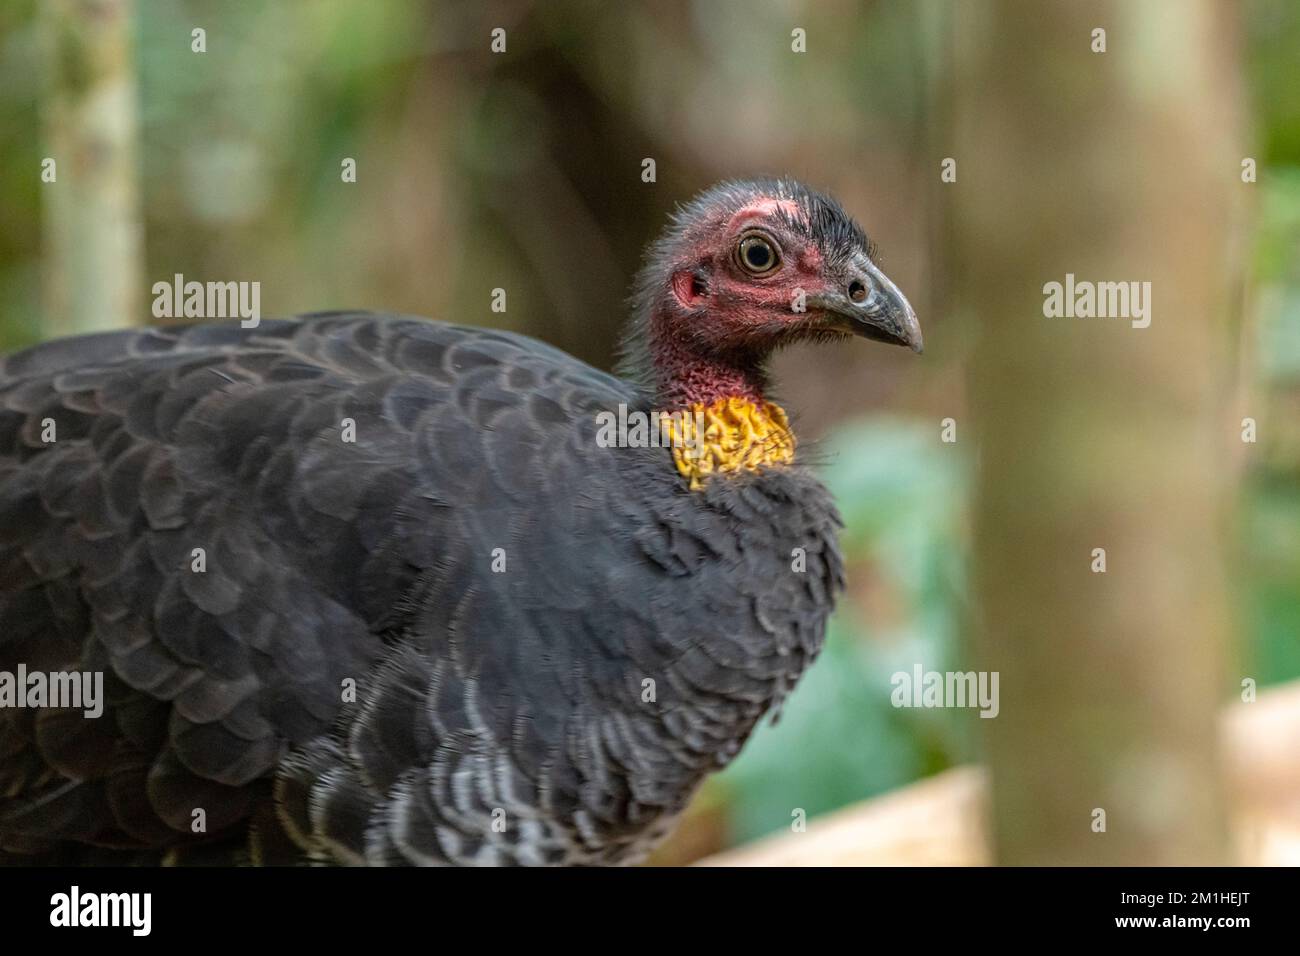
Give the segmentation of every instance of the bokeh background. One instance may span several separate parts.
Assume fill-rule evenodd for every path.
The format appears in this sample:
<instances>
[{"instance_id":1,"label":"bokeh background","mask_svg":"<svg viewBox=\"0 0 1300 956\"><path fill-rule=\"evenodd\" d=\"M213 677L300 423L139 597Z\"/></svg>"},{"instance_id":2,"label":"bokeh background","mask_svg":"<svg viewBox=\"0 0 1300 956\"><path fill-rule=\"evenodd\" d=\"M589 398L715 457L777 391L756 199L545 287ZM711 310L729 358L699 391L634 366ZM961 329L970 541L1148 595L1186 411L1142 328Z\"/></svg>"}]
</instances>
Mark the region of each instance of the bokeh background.
<instances>
[{"instance_id":1,"label":"bokeh background","mask_svg":"<svg viewBox=\"0 0 1300 956\"><path fill-rule=\"evenodd\" d=\"M980 334L994 321L961 284L958 189L978 189L978 170L961 166L957 184L940 181L941 160L953 155L964 95L982 79L958 68L960 49L983 29L1032 45L1056 27L1030 7L925 0L611 3L577 0L529 3L315 0L228 3L217 0L0 0L0 351L72 331L149 322L150 284L171 278L261 281L264 316L357 306L509 328L541 337L604 369L614 364L628 284L643 250L675 205L720 178L788 173L835 194L881 246L885 268L911 299L926 332L925 357L863 343L795 350L778 357L775 374L804 441L817 444L845 520L850 587L823 653L773 725L765 724L733 766L709 784L659 861L686 861L790 827L795 807L814 817L982 757L985 729L973 711L896 709L889 703L893 672L976 667L970 570L998 559L973 539L981 445L973 438L970 376ZM1219 225L1231 323L1217 362L1263 427L1232 477L1229 528L1219 542L1230 577L1222 631L1224 702L1246 674L1265 686L1300 678L1300 4L1255 0L1224 11L1226 67L1241 83L1224 94L1240 120L1238 155L1257 159L1258 182L1242 185L1235 164L1223 173L1244 198ZM1085 52L1088 21L1110 26L1111 44L1175 33L1197 5L1138 0L1080 15ZM107 211L67 208L80 180L109 195ZM993 138L1027 106L1009 102L979 118ZM1054 109L1068 111L1079 92L1062 82ZM41 161L58 157L59 183L42 183ZM490 289L508 289L508 311L490 311ZM1144 24L1123 17L1121 5L1153 10ZM792 52L792 28L806 30L807 53ZM506 53L491 52L492 29L506 30ZM959 441L941 442L941 422L955 420ZM343 159L356 159L357 182L341 181ZM1224 407L1224 433L1237 430L1236 405ZM206 30L206 53L191 52L194 28ZM643 159L655 159L655 182L642 181ZM1102 277L1142 278L1140 269Z\"/></svg>"}]
</instances>

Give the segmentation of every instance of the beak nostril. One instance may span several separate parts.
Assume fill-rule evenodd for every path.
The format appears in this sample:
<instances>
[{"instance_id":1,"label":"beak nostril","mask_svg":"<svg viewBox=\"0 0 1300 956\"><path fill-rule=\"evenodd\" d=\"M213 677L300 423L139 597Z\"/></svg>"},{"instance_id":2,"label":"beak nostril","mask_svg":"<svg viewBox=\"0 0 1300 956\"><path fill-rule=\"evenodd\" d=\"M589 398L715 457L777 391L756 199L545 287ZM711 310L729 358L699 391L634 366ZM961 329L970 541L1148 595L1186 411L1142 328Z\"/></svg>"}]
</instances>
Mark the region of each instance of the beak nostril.
<instances>
[{"instance_id":1,"label":"beak nostril","mask_svg":"<svg viewBox=\"0 0 1300 956\"><path fill-rule=\"evenodd\" d=\"M856 303L860 303L866 300L867 296L867 290L864 284L858 279L853 279L848 286L848 294L851 300Z\"/></svg>"}]
</instances>

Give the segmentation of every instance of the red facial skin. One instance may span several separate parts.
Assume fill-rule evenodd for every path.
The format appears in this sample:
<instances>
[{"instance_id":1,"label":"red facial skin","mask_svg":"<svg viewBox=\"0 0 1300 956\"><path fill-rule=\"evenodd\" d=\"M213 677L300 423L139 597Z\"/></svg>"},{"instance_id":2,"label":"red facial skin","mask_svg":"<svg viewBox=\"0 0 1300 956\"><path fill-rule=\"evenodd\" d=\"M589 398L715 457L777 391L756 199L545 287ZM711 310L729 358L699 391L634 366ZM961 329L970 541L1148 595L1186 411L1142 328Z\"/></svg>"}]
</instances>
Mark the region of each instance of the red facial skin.
<instances>
[{"instance_id":1,"label":"red facial skin","mask_svg":"<svg viewBox=\"0 0 1300 956\"><path fill-rule=\"evenodd\" d=\"M779 205L799 216L798 206L787 200L763 197L728 217L703 223L683 235L683 246L671 262L665 287L649 317L648 344L661 399L671 409L698 403L706 404L734 396L761 403L765 384L763 362L775 347L798 338L816 334L812 312L795 312L792 306L800 289L808 296L827 287L821 251L814 242L792 231L776 214ZM768 275L753 276L740 265L736 252L743 235L758 230L774 245L780 256L780 265Z\"/></svg>"}]
</instances>

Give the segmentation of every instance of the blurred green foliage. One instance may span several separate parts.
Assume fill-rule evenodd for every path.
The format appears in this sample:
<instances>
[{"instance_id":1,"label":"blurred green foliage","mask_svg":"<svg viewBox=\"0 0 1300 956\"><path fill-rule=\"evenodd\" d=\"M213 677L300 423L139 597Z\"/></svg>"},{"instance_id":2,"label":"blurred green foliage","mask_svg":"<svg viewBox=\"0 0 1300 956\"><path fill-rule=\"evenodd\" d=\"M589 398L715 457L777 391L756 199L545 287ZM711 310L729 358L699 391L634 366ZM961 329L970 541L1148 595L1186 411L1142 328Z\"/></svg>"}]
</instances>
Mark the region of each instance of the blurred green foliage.
<instances>
[{"instance_id":1,"label":"blurred green foliage","mask_svg":"<svg viewBox=\"0 0 1300 956\"><path fill-rule=\"evenodd\" d=\"M1244 413L1257 419L1259 431L1257 451L1248 456L1247 479L1242 492L1242 528L1243 572L1240 581L1248 627L1245 673L1264 684L1300 677L1300 140L1292 165L1270 169L1259 185L1261 195L1253 296L1257 303L1258 331L1254 361L1259 377Z\"/></svg>"},{"instance_id":2,"label":"blurred green foliage","mask_svg":"<svg viewBox=\"0 0 1300 956\"><path fill-rule=\"evenodd\" d=\"M1300 52L1300 4L1254 2L1246 19L1247 53L1245 60L1256 135L1261 151L1250 301L1254 307L1255 348L1247 363L1259 371L1244 413L1258 419L1259 443L1248 457L1241 524L1242 572L1239 582L1247 625L1245 673L1265 684L1300 677L1300 83L1296 75Z\"/></svg>"}]
</instances>

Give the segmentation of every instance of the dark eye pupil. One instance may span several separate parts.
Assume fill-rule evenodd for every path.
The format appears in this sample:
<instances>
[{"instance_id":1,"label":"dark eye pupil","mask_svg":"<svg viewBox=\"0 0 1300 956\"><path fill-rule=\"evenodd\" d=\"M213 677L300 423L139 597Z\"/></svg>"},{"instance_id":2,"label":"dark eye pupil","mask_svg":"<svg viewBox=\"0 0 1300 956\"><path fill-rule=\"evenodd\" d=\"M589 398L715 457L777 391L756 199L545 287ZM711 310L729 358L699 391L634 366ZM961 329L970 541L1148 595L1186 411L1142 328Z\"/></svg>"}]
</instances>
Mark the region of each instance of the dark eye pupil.
<instances>
[{"instance_id":1,"label":"dark eye pupil","mask_svg":"<svg viewBox=\"0 0 1300 956\"><path fill-rule=\"evenodd\" d=\"M746 263L752 268L759 271L764 270L770 266L772 259L772 252L765 243L760 240L752 240L746 244L745 255Z\"/></svg>"}]
</instances>

